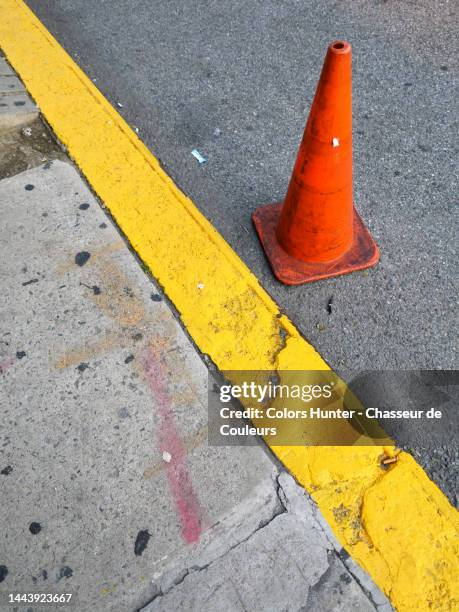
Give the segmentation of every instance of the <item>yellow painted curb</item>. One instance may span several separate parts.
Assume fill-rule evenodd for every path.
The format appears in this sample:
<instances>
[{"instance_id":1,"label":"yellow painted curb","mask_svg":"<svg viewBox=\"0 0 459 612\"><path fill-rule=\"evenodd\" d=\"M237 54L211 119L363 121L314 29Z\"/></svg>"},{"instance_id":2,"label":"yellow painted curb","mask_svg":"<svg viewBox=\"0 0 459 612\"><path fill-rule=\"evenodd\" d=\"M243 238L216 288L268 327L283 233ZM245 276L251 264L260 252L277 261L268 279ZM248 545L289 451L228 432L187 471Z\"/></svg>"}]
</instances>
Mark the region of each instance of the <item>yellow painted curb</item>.
<instances>
[{"instance_id":1,"label":"yellow painted curb","mask_svg":"<svg viewBox=\"0 0 459 612\"><path fill-rule=\"evenodd\" d=\"M328 369L328 365L288 320L229 246L164 172L155 158L21 0L0 0L0 46L38 104L42 112L92 187L107 207L134 248L164 288L198 347L209 355L221 370ZM458 517L456 511L409 454L403 453L387 472L379 467L383 447L273 447L273 451L297 479L313 496L344 547L370 574L399 610L442 610L449 612L459 607L458 580Z\"/></svg>"}]
</instances>

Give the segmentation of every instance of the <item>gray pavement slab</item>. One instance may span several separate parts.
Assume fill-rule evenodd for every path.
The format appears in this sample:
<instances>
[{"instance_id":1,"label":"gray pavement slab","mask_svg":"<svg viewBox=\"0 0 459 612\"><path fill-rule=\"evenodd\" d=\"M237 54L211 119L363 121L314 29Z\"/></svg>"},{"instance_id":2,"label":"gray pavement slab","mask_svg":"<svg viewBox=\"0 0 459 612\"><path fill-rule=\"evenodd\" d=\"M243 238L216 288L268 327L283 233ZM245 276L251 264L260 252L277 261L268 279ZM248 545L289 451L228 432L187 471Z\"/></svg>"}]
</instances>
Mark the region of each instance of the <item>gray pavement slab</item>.
<instances>
[{"instance_id":1,"label":"gray pavement slab","mask_svg":"<svg viewBox=\"0 0 459 612\"><path fill-rule=\"evenodd\" d=\"M367 369L457 369L457 205L457 53L457 17L454 4L446 0L417 3L360 0L350 3L283 0L180 2L176 0L153 5L145 0L137 1L134 9L129 1L88 3L83 0L27 0L33 10L118 110L161 161L164 168L205 214L257 276L264 287L335 370L354 374ZM374 269L299 287L285 287L275 281L251 224L251 214L259 205L283 199L328 43L337 38L347 38L353 46L354 192L356 206L381 248L381 261ZM440 449L436 458L422 442L412 451L454 504L456 499L455 474L458 457L456 447ZM196 147L208 160L200 165L190 152ZM402 445L406 444L402 434L396 440Z\"/></svg>"},{"instance_id":2,"label":"gray pavement slab","mask_svg":"<svg viewBox=\"0 0 459 612\"><path fill-rule=\"evenodd\" d=\"M133 611L152 601L152 609L188 611L193 597L200 603L208 580L226 594L213 609L238 610L235 598L241 587L245 609L259 610L261 601L271 605L263 609L309 609L309 600L337 601L344 609L371 610L382 595L367 575L365 584L343 564L340 548L314 504L286 473L281 473L263 447L210 447L207 442L207 369L157 289L144 272L73 166L58 159L0 181L0 199L2 203L0 297L0 398L2 421L0 436L0 485L2 510L0 520L0 610L31 610L30 604L8 605L9 593L72 593L71 604L55 605L53 609L75 609L79 612ZM217 602L209 592L208 606Z\"/></svg>"},{"instance_id":3,"label":"gray pavement slab","mask_svg":"<svg viewBox=\"0 0 459 612\"><path fill-rule=\"evenodd\" d=\"M281 495L286 509L257 531L249 538L230 550L211 565L196 565L173 589L158 596L142 612L169 612L173 610L208 611L223 611L278 612L283 611L346 612L350 610L365 612L377 609L384 605L391 609L386 599L374 585L366 592L348 571L317 520L315 507L287 473L281 473L278 479Z\"/></svg>"},{"instance_id":4,"label":"gray pavement slab","mask_svg":"<svg viewBox=\"0 0 459 612\"><path fill-rule=\"evenodd\" d=\"M0 385L2 412L1 452L2 532L0 563L9 569L1 592L72 592L79 610L129 610L144 604L156 592L151 577L178 558L205 531L215 535L226 530L213 527L249 498L251 514L244 517L244 526L227 535L231 545L271 518L279 503L275 494L272 462L260 448L244 449L209 448L206 442L206 368L169 310L72 166L57 160L0 182L3 221L1 230L2 264ZM33 523L40 525L39 533L31 533Z\"/></svg>"},{"instance_id":5,"label":"gray pavement slab","mask_svg":"<svg viewBox=\"0 0 459 612\"><path fill-rule=\"evenodd\" d=\"M26 124L34 119L38 116L38 109L25 92L19 92L17 93L4 95L0 93L0 128L9 127ZM0 81L4 78L0 77Z\"/></svg>"},{"instance_id":6,"label":"gray pavement slab","mask_svg":"<svg viewBox=\"0 0 459 612\"><path fill-rule=\"evenodd\" d=\"M14 94L25 91L24 87L20 80L14 75L8 75L0 77L0 95L10 94Z\"/></svg>"},{"instance_id":7,"label":"gray pavement slab","mask_svg":"<svg viewBox=\"0 0 459 612\"><path fill-rule=\"evenodd\" d=\"M11 76L15 74L10 66L4 57L1 56L1 53L0 55L0 76Z\"/></svg>"},{"instance_id":8,"label":"gray pavement slab","mask_svg":"<svg viewBox=\"0 0 459 612\"><path fill-rule=\"evenodd\" d=\"M27 93L22 83L17 77L5 59L0 54L0 129L11 128L23 125L33 120L38 117L38 109Z\"/></svg>"}]
</instances>

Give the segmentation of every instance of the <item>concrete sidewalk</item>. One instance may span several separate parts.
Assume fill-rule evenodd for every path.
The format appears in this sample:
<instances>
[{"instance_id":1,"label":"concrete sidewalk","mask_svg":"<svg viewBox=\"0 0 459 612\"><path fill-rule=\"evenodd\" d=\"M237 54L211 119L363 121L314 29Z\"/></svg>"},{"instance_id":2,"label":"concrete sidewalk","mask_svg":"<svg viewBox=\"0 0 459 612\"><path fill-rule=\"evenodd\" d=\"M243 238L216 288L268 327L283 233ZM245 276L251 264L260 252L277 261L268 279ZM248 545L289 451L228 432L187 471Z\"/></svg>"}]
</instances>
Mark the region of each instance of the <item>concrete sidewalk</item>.
<instances>
[{"instance_id":1,"label":"concrete sidewalk","mask_svg":"<svg viewBox=\"0 0 459 612\"><path fill-rule=\"evenodd\" d=\"M156 287L143 270L70 162L49 159L42 164L0 182L3 223L0 230L1 257L0 342L0 401L3 416L0 449L0 484L2 504L0 558L0 610L36 610L35 606L21 602L9 603L9 593L72 593L71 603L53 608L84 611L183 610L358 610L391 609L371 580L342 551L313 503L286 472L281 472L264 447L214 448L207 444L207 368ZM29 165L36 165L36 156L24 153Z\"/></svg>"}]
</instances>

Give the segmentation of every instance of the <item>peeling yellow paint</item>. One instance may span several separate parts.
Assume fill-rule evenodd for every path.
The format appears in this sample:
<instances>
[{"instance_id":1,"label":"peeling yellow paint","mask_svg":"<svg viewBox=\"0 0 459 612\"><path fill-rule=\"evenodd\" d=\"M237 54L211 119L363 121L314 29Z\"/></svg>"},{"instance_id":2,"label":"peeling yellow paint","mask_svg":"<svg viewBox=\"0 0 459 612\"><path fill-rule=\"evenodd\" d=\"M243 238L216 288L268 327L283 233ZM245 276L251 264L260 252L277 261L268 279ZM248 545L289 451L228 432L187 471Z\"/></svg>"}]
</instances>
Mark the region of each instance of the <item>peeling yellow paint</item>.
<instances>
[{"instance_id":1,"label":"peeling yellow paint","mask_svg":"<svg viewBox=\"0 0 459 612\"><path fill-rule=\"evenodd\" d=\"M160 164L21 0L0 0L0 45L52 127L141 258L149 267L177 308L191 336L202 351L208 354L221 370L328 369L328 365L280 311L248 269L192 203L161 169ZM387 593L398 610L453 610L459 607L458 580L458 520L456 511L410 456L402 452L386 472L381 466L381 455L395 450L379 446L348 447L274 447L273 451L304 487L309 490L345 548L372 576L378 585Z\"/></svg>"}]
</instances>

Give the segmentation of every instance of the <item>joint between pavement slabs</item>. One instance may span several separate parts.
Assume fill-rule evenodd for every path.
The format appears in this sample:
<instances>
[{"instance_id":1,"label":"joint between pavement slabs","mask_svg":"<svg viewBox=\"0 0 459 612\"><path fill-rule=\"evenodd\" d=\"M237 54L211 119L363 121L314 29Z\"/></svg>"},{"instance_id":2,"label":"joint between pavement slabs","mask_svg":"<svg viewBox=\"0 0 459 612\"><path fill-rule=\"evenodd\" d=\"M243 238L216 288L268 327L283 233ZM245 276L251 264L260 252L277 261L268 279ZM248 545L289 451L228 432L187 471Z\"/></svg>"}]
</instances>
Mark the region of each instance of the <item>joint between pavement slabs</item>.
<instances>
[{"instance_id":1,"label":"joint between pavement slabs","mask_svg":"<svg viewBox=\"0 0 459 612\"><path fill-rule=\"evenodd\" d=\"M158 586L157 592L149 604L142 608L140 612L155 612L181 608L181 587L186 581L186 597L189 606L199 609L206 605L211 607L213 594L220 590L224 581L231 582L231 561L226 564L227 557L231 555L243 565L243 560L249 556L259 560L260 573L264 570L263 557L266 550L272 550L271 561L275 554L275 550L280 544L275 534L283 533L282 525L272 524L277 521L287 520L291 518L306 528L314 530L320 537L319 544L322 548L320 571L313 577L305 577L305 590L302 594L306 602L306 610L324 611L332 608L337 609L344 603L360 610L377 610L381 612L388 612L393 609L388 600L373 582L370 577L357 566L349 563L350 558L337 541L312 499L284 470L274 476L278 503L272 509L269 517L263 520L243 538L227 546L217 554L207 553L206 548L195 552L184 569L173 577L166 574L166 578ZM198 576L210 569L217 571L209 572L206 581L211 592L210 598ZM263 603L263 594L260 593L259 609L272 605L268 592ZM267 579L265 575L259 582L266 585ZM355 588L354 579L362 592ZM252 547L254 538L259 539ZM297 533L307 537L307 533ZM346 599L340 599L343 594ZM179 593L174 592L178 588Z\"/></svg>"},{"instance_id":2,"label":"joint between pavement slabs","mask_svg":"<svg viewBox=\"0 0 459 612\"><path fill-rule=\"evenodd\" d=\"M329 369L328 365L278 308L256 279L194 205L173 183L150 152L21 0L0 0L0 45L51 126L141 259L164 289L197 346L222 370ZM376 447L273 447L272 451L311 494L346 551L365 568L398 609L423 611L435 602L439 609L450 610L457 602L457 513L410 455L401 452L395 465L383 473L379 464L379 456L389 449Z\"/></svg>"}]
</instances>

